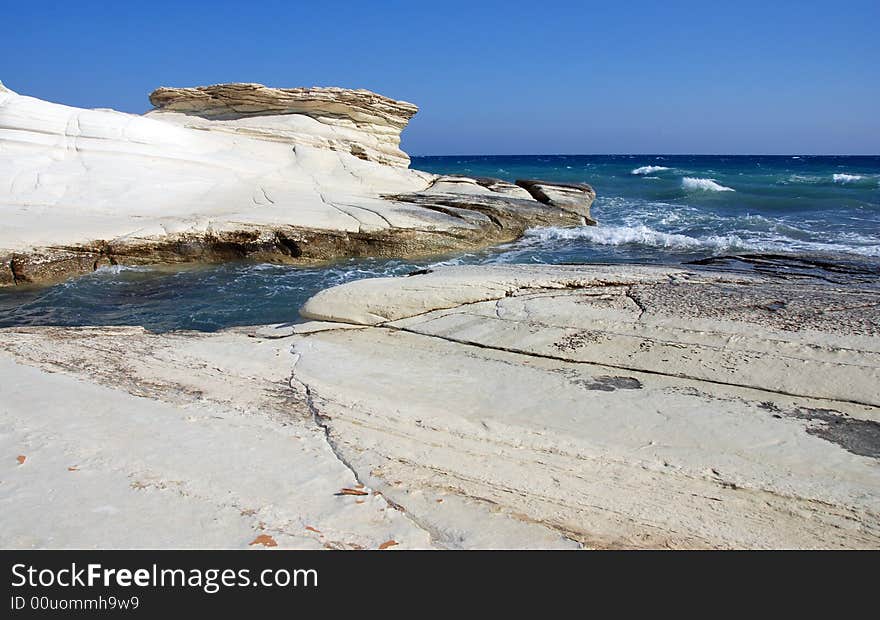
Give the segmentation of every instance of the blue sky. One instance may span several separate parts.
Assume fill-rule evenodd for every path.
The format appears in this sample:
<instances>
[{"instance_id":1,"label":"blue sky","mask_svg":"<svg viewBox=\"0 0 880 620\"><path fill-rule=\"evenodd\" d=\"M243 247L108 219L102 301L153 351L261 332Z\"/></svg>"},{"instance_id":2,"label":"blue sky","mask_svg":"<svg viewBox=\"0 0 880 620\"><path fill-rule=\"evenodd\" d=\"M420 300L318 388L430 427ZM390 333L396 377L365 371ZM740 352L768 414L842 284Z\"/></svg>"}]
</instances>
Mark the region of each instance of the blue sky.
<instances>
[{"instance_id":1,"label":"blue sky","mask_svg":"<svg viewBox=\"0 0 880 620\"><path fill-rule=\"evenodd\" d=\"M20 93L73 105L142 112L149 108L147 94L158 85L185 86L231 81L258 82L273 86L333 85L366 88L418 104L422 109L404 134L404 147L412 154L646 153L775 153L880 154L880 1L837 2L785 1L622 2L480 1L335 2L259 1L166 2L4 1L0 57L0 80Z\"/></svg>"}]
</instances>

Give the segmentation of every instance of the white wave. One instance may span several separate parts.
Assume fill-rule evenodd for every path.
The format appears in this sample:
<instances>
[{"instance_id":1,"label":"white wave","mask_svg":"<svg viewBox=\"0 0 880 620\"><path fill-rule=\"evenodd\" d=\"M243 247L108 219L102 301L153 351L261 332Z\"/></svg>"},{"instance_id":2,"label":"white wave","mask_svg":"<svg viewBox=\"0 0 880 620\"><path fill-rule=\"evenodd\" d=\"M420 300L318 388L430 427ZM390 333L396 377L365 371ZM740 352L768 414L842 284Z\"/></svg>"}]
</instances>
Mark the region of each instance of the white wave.
<instances>
[{"instance_id":1,"label":"white wave","mask_svg":"<svg viewBox=\"0 0 880 620\"><path fill-rule=\"evenodd\" d=\"M649 165L636 168L631 171L631 174L636 175L645 175L667 170L670 168L663 166L651 166Z\"/></svg>"},{"instance_id":2,"label":"white wave","mask_svg":"<svg viewBox=\"0 0 880 620\"><path fill-rule=\"evenodd\" d=\"M714 191L718 192L725 191L735 191L734 189L718 184L715 180L703 178L685 177L682 180L682 187L687 190L691 190Z\"/></svg>"},{"instance_id":3,"label":"white wave","mask_svg":"<svg viewBox=\"0 0 880 620\"><path fill-rule=\"evenodd\" d=\"M880 257L880 246L876 245L871 246L867 246L853 247L846 246L843 252L849 252L866 256L873 257Z\"/></svg>"},{"instance_id":4,"label":"white wave","mask_svg":"<svg viewBox=\"0 0 880 620\"><path fill-rule=\"evenodd\" d=\"M833 175L833 181L836 183L850 183L860 181L865 177L859 175L844 173L838 173Z\"/></svg>"},{"instance_id":5,"label":"white wave","mask_svg":"<svg viewBox=\"0 0 880 620\"><path fill-rule=\"evenodd\" d=\"M542 242L573 240L585 240L602 245L616 246L634 244L663 248L680 249L696 249L700 248L723 249L735 248L746 249L757 249L735 235L720 236L715 234L702 239L681 234L667 233L655 230L643 225L635 226L589 226L573 228L564 228L550 227L530 229L526 237Z\"/></svg>"},{"instance_id":6,"label":"white wave","mask_svg":"<svg viewBox=\"0 0 880 620\"><path fill-rule=\"evenodd\" d=\"M153 271L153 269L147 266L136 266L120 265L113 265L101 266L94 270L94 274L108 274L117 275L123 272L146 272Z\"/></svg>"},{"instance_id":7,"label":"white wave","mask_svg":"<svg viewBox=\"0 0 880 620\"><path fill-rule=\"evenodd\" d=\"M559 248L563 242L583 241L608 246L638 245L666 250L726 252L749 251L827 252L856 254L871 257L880 257L880 245L875 238L849 238L823 242L812 240L799 240L778 232L736 231L741 234L711 235L704 238L697 238L681 234L660 232L644 225L628 226L588 226L573 228L544 227L529 230L521 240L510 245L511 250L534 249L538 247ZM509 252L491 262L503 261L507 257L513 256L516 252Z\"/></svg>"}]
</instances>

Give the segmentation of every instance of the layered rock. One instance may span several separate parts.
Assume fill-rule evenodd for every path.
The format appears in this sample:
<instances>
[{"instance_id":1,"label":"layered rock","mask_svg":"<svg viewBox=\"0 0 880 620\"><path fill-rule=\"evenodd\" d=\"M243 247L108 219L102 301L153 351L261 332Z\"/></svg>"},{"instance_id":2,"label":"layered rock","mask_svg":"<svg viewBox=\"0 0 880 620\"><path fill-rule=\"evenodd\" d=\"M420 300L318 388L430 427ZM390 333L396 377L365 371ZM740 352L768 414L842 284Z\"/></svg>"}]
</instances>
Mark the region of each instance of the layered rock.
<instances>
[{"instance_id":1,"label":"layered rock","mask_svg":"<svg viewBox=\"0 0 880 620\"><path fill-rule=\"evenodd\" d=\"M517 185L500 179L488 177L469 177L461 175L442 175L434 179L430 187L430 191L455 194L502 194L517 198L531 198L530 193Z\"/></svg>"},{"instance_id":2,"label":"layered rock","mask_svg":"<svg viewBox=\"0 0 880 620\"><path fill-rule=\"evenodd\" d=\"M366 280L323 291L302 308L309 322L204 333L151 334L140 328L13 328L0 330L0 419L9 453L28 456L23 466L11 458L0 464L7 509L0 512L0 543L7 547L245 547L261 533L290 548L533 548L878 548L880 542L880 348L877 280L834 265L807 270L762 259L760 274L732 259L718 265L680 268L640 266L506 266L445 268L400 278ZM224 459L203 458L222 444Z\"/></svg>"},{"instance_id":3,"label":"layered rock","mask_svg":"<svg viewBox=\"0 0 880 620\"><path fill-rule=\"evenodd\" d=\"M157 108L143 117L104 109L85 110L22 96L0 85L0 255L0 285L52 280L90 271L102 265L225 260L247 257L282 262L318 261L348 256L413 256L473 248L514 239L530 225L577 225L580 219L569 209L537 202L521 189L504 182L461 182L406 168L407 158L399 149L399 134L417 108L370 92L341 89L274 89L252 84L231 84L198 88L158 89L151 97Z\"/></svg>"},{"instance_id":4,"label":"layered rock","mask_svg":"<svg viewBox=\"0 0 880 620\"><path fill-rule=\"evenodd\" d=\"M0 330L0 373L2 377L0 419L3 447L27 458L22 466L12 457L0 463L2 510L0 514L0 544L5 548L215 548L260 549L263 545L301 549L377 549L393 541L395 548L431 548L430 536L373 489L364 489L354 472L338 459L307 407L286 384L290 373L287 341L257 341L239 333L161 336L136 328L47 329ZM361 495L339 495L345 488Z\"/></svg>"},{"instance_id":5,"label":"layered rock","mask_svg":"<svg viewBox=\"0 0 880 620\"><path fill-rule=\"evenodd\" d=\"M584 183L553 183L540 180L530 179L528 180L517 180L516 184L526 190L534 199L546 204L572 211L584 218L584 223L590 225L598 223L591 217L590 208L596 196L595 190L589 185Z\"/></svg>"},{"instance_id":6,"label":"layered rock","mask_svg":"<svg viewBox=\"0 0 880 620\"><path fill-rule=\"evenodd\" d=\"M494 266L445 268L405 278L364 280L321 292L302 308L303 316L321 321L323 332L294 338L295 378L305 386L339 453L359 471L371 473L367 481L416 514L419 520L442 531L451 511L417 501L441 492L491 505L493 511L550 527L588 547L721 548L880 547L880 347L876 281L829 283L827 279L659 267ZM332 330L334 324L362 329Z\"/></svg>"},{"instance_id":7,"label":"layered rock","mask_svg":"<svg viewBox=\"0 0 880 620\"><path fill-rule=\"evenodd\" d=\"M359 158L390 165L405 167L409 165L409 156L399 148L401 132L419 109L409 102L397 101L370 91L339 88L271 88L258 84L232 83L192 88L158 88L149 97L156 109L147 116L179 123L187 127L236 133L296 144L305 144L347 152Z\"/></svg>"}]
</instances>

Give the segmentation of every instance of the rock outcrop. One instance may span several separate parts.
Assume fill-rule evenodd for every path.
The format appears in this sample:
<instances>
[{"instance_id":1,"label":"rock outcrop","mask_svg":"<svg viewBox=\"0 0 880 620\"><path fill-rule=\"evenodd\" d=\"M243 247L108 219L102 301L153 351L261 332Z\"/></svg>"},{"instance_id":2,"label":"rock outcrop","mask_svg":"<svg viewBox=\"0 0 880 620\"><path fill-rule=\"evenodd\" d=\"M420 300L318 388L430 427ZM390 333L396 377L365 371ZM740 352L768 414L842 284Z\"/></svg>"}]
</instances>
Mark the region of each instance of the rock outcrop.
<instances>
[{"instance_id":1,"label":"rock outcrop","mask_svg":"<svg viewBox=\"0 0 880 620\"><path fill-rule=\"evenodd\" d=\"M880 317L876 282L829 283L828 279L646 266L522 266L444 268L411 277L359 281L318 293L301 311L325 331L293 337L296 379L308 387L312 403L340 454L374 486L415 514L420 521L443 531L450 512L417 501L441 491L491 506L493 511L549 527L589 547L718 548L880 547Z\"/></svg>"},{"instance_id":2,"label":"rock outcrop","mask_svg":"<svg viewBox=\"0 0 880 620\"><path fill-rule=\"evenodd\" d=\"M590 225L596 225L596 221L591 217L590 208L596 196L595 190L589 184L579 183L574 184L560 183L553 183L540 180L528 179L530 180L517 180L516 184L526 190L534 199L546 204L572 211L584 218L584 223Z\"/></svg>"},{"instance_id":3,"label":"rock outcrop","mask_svg":"<svg viewBox=\"0 0 880 620\"><path fill-rule=\"evenodd\" d=\"M152 334L138 327L0 328L0 423L10 455L28 455L24 466L11 457L0 462L6 509L0 512L0 543L5 547L245 547L260 533L289 548L377 548L393 539L402 548L550 548L880 548L880 305L877 279L833 269L810 274L783 266L773 274L766 259L761 274L735 261L698 267L535 265L443 268L407 277L366 280L323 291L302 308L309 322L201 333ZM224 459L203 458L223 445ZM114 514L96 510L112 502Z\"/></svg>"},{"instance_id":4,"label":"rock outcrop","mask_svg":"<svg viewBox=\"0 0 880 620\"><path fill-rule=\"evenodd\" d=\"M434 179L430 189L435 192L458 194L479 194L494 195L501 194L516 198L528 199L532 197L530 193L517 185L500 179L487 177L469 177L461 175L442 175Z\"/></svg>"},{"instance_id":5,"label":"rock outcrop","mask_svg":"<svg viewBox=\"0 0 880 620\"><path fill-rule=\"evenodd\" d=\"M235 133L296 144L303 144L347 152L359 158L390 165L405 167L409 165L409 156L399 148L401 132L419 109L413 104L388 98L370 91L338 88L271 88L258 84L233 83L191 88L159 88L150 95L150 101L157 108L146 116L179 123L187 127Z\"/></svg>"},{"instance_id":6,"label":"rock outcrop","mask_svg":"<svg viewBox=\"0 0 880 620\"><path fill-rule=\"evenodd\" d=\"M500 181L442 177L406 168L408 158L399 148L399 135L417 107L366 91L333 88L275 89L253 84L229 84L195 88L161 88L150 97L157 108L142 117L104 109L80 109L22 96L0 85L0 266L0 285L55 280L110 264L135 264L226 260L246 257L277 262L310 262L349 256L417 256L478 247L512 240L533 225L577 225L581 220L569 207L540 203L519 187Z\"/></svg>"},{"instance_id":7,"label":"rock outcrop","mask_svg":"<svg viewBox=\"0 0 880 620\"><path fill-rule=\"evenodd\" d=\"M403 548L585 547L590 548L877 548L880 544L880 310L877 280L834 271L758 273L730 265L694 268L634 266L508 266L444 268L408 277L365 280L321 292L302 308L310 322L202 333L151 334L138 327L0 329L0 420L10 454L28 455L24 466L11 457L0 463L8 509L0 512L0 542L6 547L246 547L259 532L290 548L377 548L392 539ZM222 444L224 459L203 458ZM111 516L95 509L109 502L117 510Z\"/></svg>"}]
</instances>

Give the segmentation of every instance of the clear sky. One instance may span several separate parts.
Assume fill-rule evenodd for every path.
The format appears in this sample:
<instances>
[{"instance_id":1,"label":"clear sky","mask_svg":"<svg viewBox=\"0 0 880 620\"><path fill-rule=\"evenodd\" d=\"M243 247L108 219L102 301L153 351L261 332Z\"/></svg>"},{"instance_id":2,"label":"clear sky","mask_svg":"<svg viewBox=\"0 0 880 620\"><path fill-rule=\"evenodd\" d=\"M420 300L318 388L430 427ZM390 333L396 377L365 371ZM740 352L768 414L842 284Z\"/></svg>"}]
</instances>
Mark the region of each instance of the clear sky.
<instances>
[{"instance_id":1,"label":"clear sky","mask_svg":"<svg viewBox=\"0 0 880 620\"><path fill-rule=\"evenodd\" d=\"M880 0L814 1L752 0L654 1L405 1L167 1L1 0L0 80L17 92L72 105L142 112L149 108L147 94L157 86L187 86L233 81L258 82L278 87L329 85L366 88L418 104L422 108L404 134L404 148L412 154L658 153L880 154Z\"/></svg>"}]
</instances>

